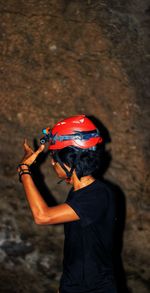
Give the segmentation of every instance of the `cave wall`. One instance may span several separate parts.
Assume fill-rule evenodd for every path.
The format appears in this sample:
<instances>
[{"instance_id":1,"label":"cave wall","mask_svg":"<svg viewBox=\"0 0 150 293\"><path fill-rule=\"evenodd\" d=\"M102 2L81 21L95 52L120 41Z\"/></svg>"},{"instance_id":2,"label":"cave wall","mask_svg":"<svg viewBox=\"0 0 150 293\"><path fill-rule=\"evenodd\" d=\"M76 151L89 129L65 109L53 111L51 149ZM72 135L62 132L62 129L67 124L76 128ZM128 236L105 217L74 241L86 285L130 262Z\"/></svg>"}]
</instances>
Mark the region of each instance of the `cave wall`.
<instances>
[{"instance_id":1,"label":"cave wall","mask_svg":"<svg viewBox=\"0 0 150 293\"><path fill-rule=\"evenodd\" d=\"M124 194L126 201L126 222L123 243L123 250L122 255L129 288L134 293L149 293L148 285L149 269L148 259L149 243L149 163L149 151L148 147L149 131L149 19L150 8L148 1L111 1L74 1L34 1L0 0L1 27L0 32L0 72L1 90L0 94L1 108L0 122L1 126L1 163L0 180L1 186L0 209L1 215L0 234L1 292L42 292L56 292L61 274L61 269L63 238L63 226L37 227L33 222L31 214L25 199L22 187L17 178L16 166L22 155L22 141L26 137L31 145L35 139L39 140L42 128L46 126L51 126L60 119L75 114L83 113L98 118L108 131L110 140L106 147L112 153L112 161L105 175L106 179L118 185ZM50 168L48 159L40 166L49 191L61 203L66 197L68 187L64 185L57 185L57 178Z\"/></svg>"}]
</instances>

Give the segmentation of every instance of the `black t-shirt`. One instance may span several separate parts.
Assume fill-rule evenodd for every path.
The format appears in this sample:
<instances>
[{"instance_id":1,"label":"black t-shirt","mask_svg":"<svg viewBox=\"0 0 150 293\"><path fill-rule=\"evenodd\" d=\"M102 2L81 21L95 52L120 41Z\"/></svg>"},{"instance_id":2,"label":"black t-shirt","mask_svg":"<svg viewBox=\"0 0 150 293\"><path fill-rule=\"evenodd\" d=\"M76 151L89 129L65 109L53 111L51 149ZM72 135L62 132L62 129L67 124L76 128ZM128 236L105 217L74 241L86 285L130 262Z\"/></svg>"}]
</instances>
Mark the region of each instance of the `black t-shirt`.
<instances>
[{"instance_id":1,"label":"black t-shirt","mask_svg":"<svg viewBox=\"0 0 150 293\"><path fill-rule=\"evenodd\" d=\"M93 183L76 191L71 190L66 201L67 204L77 213L80 218L81 219L73 222L65 223L64 227L65 231L64 256L63 267L63 273L60 284L60 292L65 293L71 293L90 292L94 293L101 292L100 290L104 288L111 287L113 277L112 268L112 257L111 255L112 251L113 233L115 218L114 197L110 189L102 182L96 179Z\"/></svg>"}]
</instances>

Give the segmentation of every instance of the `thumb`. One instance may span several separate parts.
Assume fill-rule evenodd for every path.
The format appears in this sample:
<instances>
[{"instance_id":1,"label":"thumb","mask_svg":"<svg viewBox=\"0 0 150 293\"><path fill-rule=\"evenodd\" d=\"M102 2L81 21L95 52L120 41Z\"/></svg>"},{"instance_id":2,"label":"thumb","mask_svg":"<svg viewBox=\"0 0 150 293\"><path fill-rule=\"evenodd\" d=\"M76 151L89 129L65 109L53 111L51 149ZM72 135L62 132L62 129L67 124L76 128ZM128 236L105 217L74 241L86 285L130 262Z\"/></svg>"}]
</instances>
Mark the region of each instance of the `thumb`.
<instances>
[{"instance_id":1,"label":"thumb","mask_svg":"<svg viewBox=\"0 0 150 293\"><path fill-rule=\"evenodd\" d=\"M44 148L45 150L45 145L44 144L40 145L40 146L35 152L36 156L38 156L42 151L43 153Z\"/></svg>"},{"instance_id":2,"label":"thumb","mask_svg":"<svg viewBox=\"0 0 150 293\"><path fill-rule=\"evenodd\" d=\"M45 146L46 145L42 145L36 150L38 151L36 151L27 159L26 163L30 165L34 162L40 153L44 150Z\"/></svg>"}]
</instances>

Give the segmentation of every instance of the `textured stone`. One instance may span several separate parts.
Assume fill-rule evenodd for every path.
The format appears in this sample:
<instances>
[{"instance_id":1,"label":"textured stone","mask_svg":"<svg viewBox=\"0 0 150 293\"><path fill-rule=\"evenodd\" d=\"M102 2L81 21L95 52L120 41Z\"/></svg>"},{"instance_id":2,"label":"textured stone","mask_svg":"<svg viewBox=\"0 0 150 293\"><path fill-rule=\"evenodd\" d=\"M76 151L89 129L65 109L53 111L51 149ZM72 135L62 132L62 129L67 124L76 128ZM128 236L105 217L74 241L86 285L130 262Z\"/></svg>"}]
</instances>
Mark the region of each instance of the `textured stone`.
<instances>
[{"instance_id":1,"label":"textured stone","mask_svg":"<svg viewBox=\"0 0 150 293\"><path fill-rule=\"evenodd\" d=\"M1 110L0 122L1 130L1 158L0 181L2 194L0 201L1 224L0 243L1 278L0 285L3 292L24 292L56 292L61 272L61 268L63 241L63 226L38 227L34 224L24 196L23 188L18 181L15 168L22 155L22 141L26 136L32 145L35 138L39 141L42 128L53 125L58 120L67 116L82 113L95 117L100 120L103 133L108 141L107 148L111 153L112 157L111 163L105 174L105 178L119 186L125 201L126 219L123 252L123 260L127 276L128 285L133 293L149 293L148 280L149 266L148 262L149 244L149 153L149 66L149 13L150 9L148 1L97 1L49 1L45 0L37 1L16 1L0 1L1 30L0 41L0 74L1 90L0 94ZM37 162L40 166L36 173L47 184L41 187L45 198L50 203L63 202L68 191L68 187L63 184L59 187L54 172L50 169L47 155ZM55 198L51 198L53 193Z\"/></svg>"}]
</instances>

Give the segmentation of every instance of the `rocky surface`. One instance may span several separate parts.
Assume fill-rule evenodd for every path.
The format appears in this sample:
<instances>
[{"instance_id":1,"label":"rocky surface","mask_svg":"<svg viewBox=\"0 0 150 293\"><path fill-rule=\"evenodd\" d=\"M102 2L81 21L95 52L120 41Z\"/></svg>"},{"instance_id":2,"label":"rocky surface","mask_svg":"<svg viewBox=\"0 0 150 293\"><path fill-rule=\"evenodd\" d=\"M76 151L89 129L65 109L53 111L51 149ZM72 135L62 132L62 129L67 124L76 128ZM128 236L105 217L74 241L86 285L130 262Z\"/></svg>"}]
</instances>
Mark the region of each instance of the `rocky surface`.
<instances>
[{"instance_id":1,"label":"rocky surface","mask_svg":"<svg viewBox=\"0 0 150 293\"><path fill-rule=\"evenodd\" d=\"M0 74L1 90L0 94L1 108L0 122L1 126L1 161L0 180L1 186L0 209L1 216L0 231L0 292L49 292L53 293L57 292L61 270L63 239L63 226L57 226L39 227L34 224L21 185L18 181L15 168L22 155L21 143L26 136L31 144L36 144L40 137L42 128L53 124L61 118L80 113L85 113L98 119L107 142L106 147L111 153L112 159L110 165L105 174L105 179L119 186L124 202L124 213L126 209L126 222L123 240L123 247L122 256L129 290L133 293L149 293L149 265L148 261L149 243L149 150L149 72L149 28L150 22L149 18L150 10L149 1L106 1L71 1L65 0L50 1L46 0L36 1L0 0L0 7L1 27L0 32ZM48 203L63 202L69 187L63 185L57 185L57 179L50 167L45 154L37 164L36 176L40 176L45 185L39 186Z\"/></svg>"}]
</instances>

